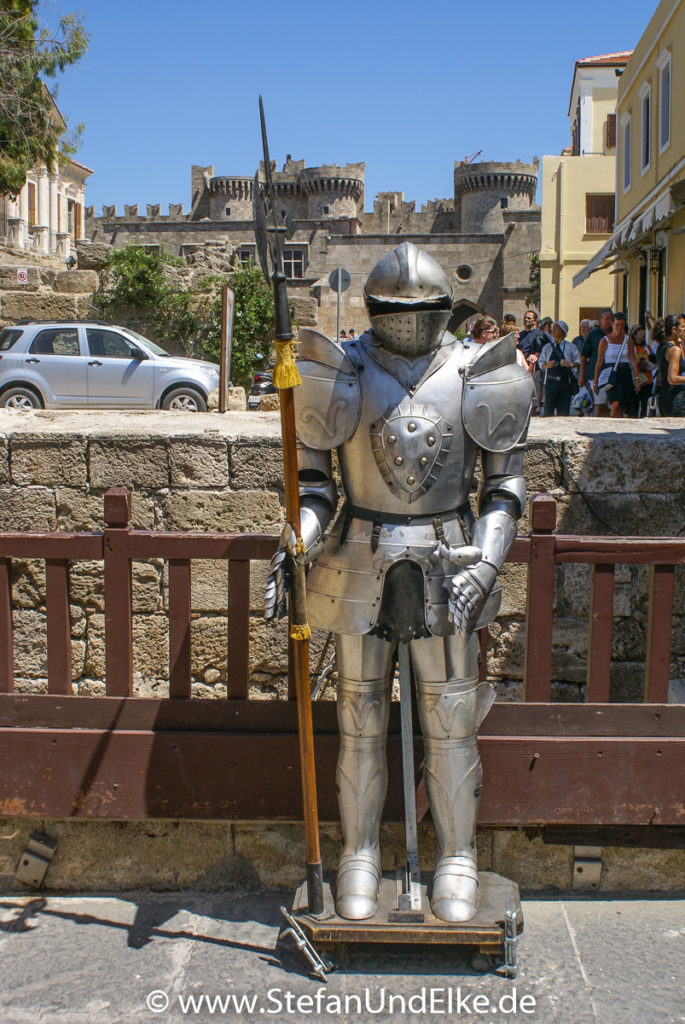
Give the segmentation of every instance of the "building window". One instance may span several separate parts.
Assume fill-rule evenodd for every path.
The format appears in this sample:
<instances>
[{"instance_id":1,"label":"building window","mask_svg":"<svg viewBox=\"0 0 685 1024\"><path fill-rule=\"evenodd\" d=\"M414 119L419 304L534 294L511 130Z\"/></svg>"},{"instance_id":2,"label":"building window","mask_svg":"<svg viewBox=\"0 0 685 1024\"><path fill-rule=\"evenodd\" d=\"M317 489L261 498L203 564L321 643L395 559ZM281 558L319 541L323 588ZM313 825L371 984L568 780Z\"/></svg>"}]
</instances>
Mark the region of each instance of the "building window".
<instances>
[{"instance_id":1,"label":"building window","mask_svg":"<svg viewBox=\"0 0 685 1024\"><path fill-rule=\"evenodd\" d=\"M328 205L324 205L323 208L323 214L326 215L330 214L330 206Z\"/></svg>"},{"instance_id":2,"label":"building window","mask_svg":"<svg viewBox=\"0 0 685 1024\"><path fill-rule=\"evenodd\" d=\"M671 99L671 53L665 49L660 55L657 61L657 67L659 71L659 153L663 152L670 143L670 121Z\"/></svg>"},{"instance_id":3,"label":"building window","mask_svg":"<svg viewBox=\"0 0 685 1024\"><path fill-rule=\"evenodd\" d=\"M616 146L616 114L608 114L606 122L606 145L607 149L614 149Z\"/></svg>"},{"instance_id":4,"label":"building window","mask_svg":"<svg viewBox=\"0 0 685 1024\"><path fill-rule=\"evenodd\" d=\"M631 188L631 115L626 115L622 123L623 134L622 157L623 191L625 193Z\"/></svg>"},{"instance_id":5,"label":"building window","mask_svg":"<svg viewBox=\"0 0 685 1024\"><path fill-rule=\"evenodd\" d=\"M28 200L28 231L32 232L36 224L36 185L31 182L27 182Z\"/></svg>"},{"instance_id":6,"label":"building window","mask_svg":"<svg viewBox=\"0 0 685 1024\"><path fill-rule=\"evenodd\" d=\"M466 264L462 264L456 268L456 276L460 282L464 283L470 280L472 276L472 267Z\"/></svg>"},{"instance_id":7,"label":"building window","mask_svg":"<svg viewBox=\"0 0 685 1024\"><path fill-rule=\"evenodd\" d=\"M585 230L586 234L610 234L613 230L614 222L615 199L613 194L586 194L586 223Z\"/></svg>"},{"instance_id":8,"label":"building window","mask_svg":"<svg viewBox=\"0 0 685 1024\"><path fill-rule=\"evenodd\" d=\"M651 86L646 82L641 88L638 95L641 103L641 129L640 162L641 173L643 174L649 169L651 161Z\"/></svg>"},{"instance_id":9,"label":"building window","mask_svg":"<svg viewBox=\"0 0 685 1024\"><path fill-rule=\"evenodd\" d=\"M242 247L237 250L238 259L242 267L248 267L254 263L254 252L252 248L246 247Z\"/></svg>"},{"instance_id":10,"label":"building window","mask_svg":"<svg viewBox=\"0 0 685 1024\"><path fill-rule=\"evenodd\" d=\"M230 216L231 212L231 208L230 206L226 206L225 209L225 216L228 217Z\"/></svg>"},{"instance_id":11,"label":"building window","mask_svg":"<svg viewBox=\"0 0 685 1024\"><path fill-rule=\"evenodd\" d=\"M302 250L286 249L283 255L283 259L284 271L288 279L301 279L304 275L304 254Z\"/></svg>"},{"instance_id":12,"label":"building window","mask_svg":"<svg viewBox=\"0 0 685 1024\"><path fill-rule=\"evenodd\" d=\"M509 203L508 197L502 197L500 200L500 208L503 209L507 209L508 207L508 201Z\"/></svg>"}]
</instances>

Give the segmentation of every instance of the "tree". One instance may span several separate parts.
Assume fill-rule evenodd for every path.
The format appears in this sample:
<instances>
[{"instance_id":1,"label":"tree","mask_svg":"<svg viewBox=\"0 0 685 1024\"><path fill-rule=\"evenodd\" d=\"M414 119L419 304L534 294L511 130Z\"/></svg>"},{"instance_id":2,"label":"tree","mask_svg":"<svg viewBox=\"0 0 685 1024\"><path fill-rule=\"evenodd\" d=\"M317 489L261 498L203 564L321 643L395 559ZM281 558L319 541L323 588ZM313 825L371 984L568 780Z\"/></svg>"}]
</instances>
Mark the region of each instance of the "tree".
<instances>
[{"instance_id":1,"label":"tree","mask_svg":"<svg viewBox=\"0 0 685 1024\"><path fill-rule=\"evenodd\" d=\"M63 139L63 152L70 154L76 150L76 139L63 138L67 127L58 111L51 94L43 82L43 77L54 78L86 53L88 37L78 16L72 13L61 17L54 32L38 23L39 0L0 0L0 195L17 195L23 186L29 169L37 162L42 162L52 171L58 158L60 139Z\"/></svg>"},{"instance_id":2,"label":"tree","mask_svg":"<svg viewBox=\"0 0 685 1024\"><path fill-rule=\"evenodd\" d=\"M184 285L181 269L185 267L184 261L163 251L150 252L140 246L128 245L111 251L101 275L101 291L95 300L102 314L111 320L131 311L154 330L161 343L172 342L179 344L188 355L218 361L220 351L222 290L226 277L208 273ZM273 295L259 270L251 266L237 267L229 277L235 296L231 377L234 384L248 386L259 364L261 351L268 350L273 333L274 316Z\"/></svg>"}]
</instances>

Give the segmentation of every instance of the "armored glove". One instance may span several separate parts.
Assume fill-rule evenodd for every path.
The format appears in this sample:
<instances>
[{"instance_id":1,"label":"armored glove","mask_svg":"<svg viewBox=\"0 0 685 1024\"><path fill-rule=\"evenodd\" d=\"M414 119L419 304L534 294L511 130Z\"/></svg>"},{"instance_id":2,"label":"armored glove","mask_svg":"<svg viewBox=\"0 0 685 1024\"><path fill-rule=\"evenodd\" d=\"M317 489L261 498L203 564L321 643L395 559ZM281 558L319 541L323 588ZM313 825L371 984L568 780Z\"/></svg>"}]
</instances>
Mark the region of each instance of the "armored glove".
<instances>
[{"instance_id":1,"label":"armored glove","mask_svg":"<svg viewBox=\"0 0 685 1024\"><path fill-rule=\"evenodd\" d=\"M290 561L296 554L296 535L291 523L286 523L280 536L278 548L271 561L269 574L264 593L264 613L267 620L284 617L287 611L288 576ZM305 550L304 555L305 565L310 564L322 550L323 545L321 521L314 510L305 506L301 506L301 535Z\"/></svg>"},{"instance_id":2,"label":"armored glove","mask_svg":"<svg viewBox=\"0 0 685 1024\"><path fill-rule=\"evenodd\" d=\"M271 560L269 575L265 586L264 597L264 615L267 620L285 617L287 610L288 572L290 558L295 555L296 545L296 534L290 523L286 523L280 536L278 548Z\"/></svg>"},{"instance_id":3,"label":"armored glove","mask_svg":"<svg viewBox=\"0 0 685 1024\"><path fill-rule=\"evenodd\" d=\"M477 564L463 569L452 578L450 593L448 600L448 616L460 633L466 633L474 628L484 604L497 579L497 568L482 559Z\"/></svg>"}]
</instances>

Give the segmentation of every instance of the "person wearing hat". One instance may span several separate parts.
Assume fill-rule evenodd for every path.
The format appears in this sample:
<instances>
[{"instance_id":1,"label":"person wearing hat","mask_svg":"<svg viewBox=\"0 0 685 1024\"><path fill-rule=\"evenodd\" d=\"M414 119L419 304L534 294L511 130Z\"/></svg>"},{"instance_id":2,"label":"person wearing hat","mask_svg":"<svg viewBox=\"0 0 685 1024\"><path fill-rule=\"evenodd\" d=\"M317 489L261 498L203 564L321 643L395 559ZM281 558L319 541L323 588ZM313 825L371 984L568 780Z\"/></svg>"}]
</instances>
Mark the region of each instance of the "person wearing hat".
<instances>
[{"instance_id":1,"label":"person wearing hat","mask_svg":"<svg viewBox=\"0 0 685 1024\"><path fill-rule=\"evenodd\" d=\"M552 340L544 345L539 357L538 366L543 375L544 389L543 416L561 415L566 416L570 415L570 407L571 401L578 388L576 376L580 365L580 354L576 346L565 338L569 329L566 322L560 320L553 323L551 327Z\"/></svg>"}]
</instances>

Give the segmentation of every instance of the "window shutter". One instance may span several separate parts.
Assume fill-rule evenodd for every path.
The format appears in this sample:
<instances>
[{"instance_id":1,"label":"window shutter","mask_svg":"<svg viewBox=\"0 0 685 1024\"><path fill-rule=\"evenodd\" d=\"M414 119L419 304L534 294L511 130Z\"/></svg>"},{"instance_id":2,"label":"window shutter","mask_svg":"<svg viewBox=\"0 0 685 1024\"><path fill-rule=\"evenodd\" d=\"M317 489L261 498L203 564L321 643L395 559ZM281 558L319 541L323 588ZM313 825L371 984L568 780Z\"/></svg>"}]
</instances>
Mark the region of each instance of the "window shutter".
<instances>
[{"instance_id":1,"label":"window shutter","mask_svg":"<svg viewBox=\"0 0 685 1024\"><path fill-rule=\"evenodd\" d=\"M607 115L606 128L607 148L611 149L616 147L616 114L611 114Z\"/></svg>"},{"instance_id":2,"label":"window shutter","mask_svg":"<svg viewBox=\"0 0 685 1024\"><path fill-rule=\"evenodd\" d=\"M609 194L586 194L586 234L610 234L614 225L614 196Z\"/></svg>"}]
</instances>

